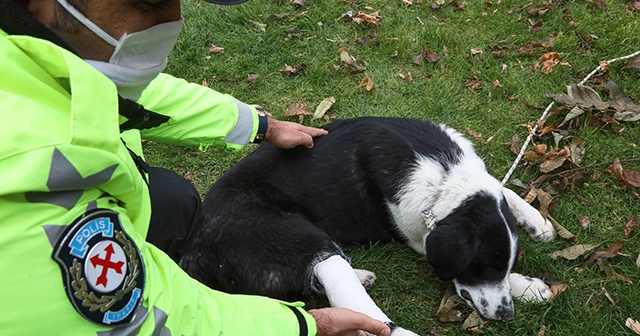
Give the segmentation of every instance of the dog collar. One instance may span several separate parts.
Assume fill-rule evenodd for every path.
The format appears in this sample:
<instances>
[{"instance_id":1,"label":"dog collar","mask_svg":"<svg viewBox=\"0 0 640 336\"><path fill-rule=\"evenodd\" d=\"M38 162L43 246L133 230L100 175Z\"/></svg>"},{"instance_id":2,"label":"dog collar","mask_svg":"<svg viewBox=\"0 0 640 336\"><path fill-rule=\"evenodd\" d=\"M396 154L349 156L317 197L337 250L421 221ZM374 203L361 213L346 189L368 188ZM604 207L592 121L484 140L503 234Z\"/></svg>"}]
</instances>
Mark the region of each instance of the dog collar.
<instances>
[{"instance_id":1,"label":"dog collar","mask_svg":"<svg viewBox=\"0 0 640 336\"><path fill-rule=\"evenodd\" d=\"M424 223L427 228L428 232L432 231L434 229L436 220L434 215L432 211L430 210L424 210L421 212L421 216L423 219Z\"/></svg>"}]
</instances>

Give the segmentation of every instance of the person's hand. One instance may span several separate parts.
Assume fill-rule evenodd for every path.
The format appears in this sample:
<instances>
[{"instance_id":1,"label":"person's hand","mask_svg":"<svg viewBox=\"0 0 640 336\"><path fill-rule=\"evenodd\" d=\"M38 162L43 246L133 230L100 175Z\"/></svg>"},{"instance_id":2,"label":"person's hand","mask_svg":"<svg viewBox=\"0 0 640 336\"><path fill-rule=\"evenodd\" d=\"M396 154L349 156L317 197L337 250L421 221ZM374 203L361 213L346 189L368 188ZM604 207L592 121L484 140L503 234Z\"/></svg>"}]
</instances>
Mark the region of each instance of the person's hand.
<instances>
[{"instance_id":1,"label":"person's hand","mask_svg":"<svg viewBox=\"0 0 640 336\"><path fill-rule=\"evenodd\" d=\"M366 315L344 308L324 308L309 310L308 313L313 316L316 321L317 331L317 336L363 336L367 333L382 336L389 336L391 332L390 328L385 323L371 318Z\"/></svg>"},{"instance_id":2,"label":"person's hand","mask_svg":"<svg viewBox=\"0 0 640 336\"><path fill-rule=\"evenodd\" d=\"M313 147L313 138L327 134L328 132L323 129L304 126L294 122L282 121L269 117L267 131L265 135L264 141L272 144L279 148L290 149L302 145L308 148Z\"/></svg>"}]
</instances>

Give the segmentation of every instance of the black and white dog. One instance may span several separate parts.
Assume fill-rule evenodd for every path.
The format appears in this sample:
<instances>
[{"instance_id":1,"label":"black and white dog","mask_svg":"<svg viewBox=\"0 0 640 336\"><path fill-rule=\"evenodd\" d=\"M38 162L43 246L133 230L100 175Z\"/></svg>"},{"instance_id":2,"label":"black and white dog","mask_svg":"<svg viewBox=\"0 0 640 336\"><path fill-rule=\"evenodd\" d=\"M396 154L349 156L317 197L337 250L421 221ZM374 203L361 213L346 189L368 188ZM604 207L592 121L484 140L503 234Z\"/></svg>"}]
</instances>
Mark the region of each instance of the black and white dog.
<instances>
[{"instance_id":1,"label":"black and white dog","mask_svg":"<svg viewBox=\"0 0 640 336\"><path fill-rule=\"evenodd\" d=\"M440 279L453 282L459 296L486 318L500 320L514 316L513 297L541 301L550 298L550 290L541 280L511 273L519 250L516 220L535 240L548 241L555 237L554 227L531 206L488 174L482 161L474 152L471 142L451 128L415 119L365 117L336 121L324 126L330 134L315 139L314 147L283 150L265 144L234 166L218 180L205 197L205 225L181 263L185 270L206 285L226 292L256 294L287 300L300 300L319 293L325 293L332 306L350 308L385 322L390 320L373 302L362 286L375 280L372 272L352 269L340 245L398 240L404 242L427 259ZM414 335L398 327L392 335Z\"/></svg>"}]
</instances>

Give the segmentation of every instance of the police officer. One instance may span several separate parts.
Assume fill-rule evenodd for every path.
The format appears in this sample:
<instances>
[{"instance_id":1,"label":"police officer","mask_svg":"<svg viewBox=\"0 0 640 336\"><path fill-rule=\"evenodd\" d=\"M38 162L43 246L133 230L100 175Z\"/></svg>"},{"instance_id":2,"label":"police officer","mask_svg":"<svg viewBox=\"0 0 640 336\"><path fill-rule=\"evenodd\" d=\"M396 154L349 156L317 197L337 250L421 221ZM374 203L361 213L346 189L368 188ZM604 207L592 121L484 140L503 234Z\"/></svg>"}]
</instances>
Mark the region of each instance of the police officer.
<instances>
[{"instance_id":1,"label":"police officer","mask_svg":"<svg viewBox=\"0 0 640 336\"><path fill-rule=\"evenodd\" d=\"M267 117L261 109L212 90L161 73L182 26L179 0L0 0L0 132L0 270L0 330L3 335L49 334L80 335L329 335L390 334L388 326L358 313L334 307L305 311L300 303L287 303L256 296L232 295L214 291L191 279L175 262L200 222L200 199L194 188L174 172L147 166L142 157L141 138L172 144L203 147L221 143L232 149L263 140L284 148L313 145L313 137L324 135L325 131ZM242 1L212 0L228 4Z\"/></svg>"}]
</instances>

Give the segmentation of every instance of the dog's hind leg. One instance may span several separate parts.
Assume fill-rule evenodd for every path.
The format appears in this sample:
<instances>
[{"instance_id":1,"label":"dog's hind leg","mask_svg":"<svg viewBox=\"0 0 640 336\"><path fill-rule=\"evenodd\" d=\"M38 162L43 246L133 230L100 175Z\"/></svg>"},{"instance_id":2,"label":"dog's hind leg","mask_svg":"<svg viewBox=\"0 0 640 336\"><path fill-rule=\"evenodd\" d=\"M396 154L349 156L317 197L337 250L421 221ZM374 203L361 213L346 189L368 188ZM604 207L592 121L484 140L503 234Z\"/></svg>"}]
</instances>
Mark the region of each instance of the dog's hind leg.
<instances>
[{"instance_id":1,"label":"dog's hind leg","mask_svg":"<svg viewBox=\"0 0 640 336\"><path fill-rule=\"evenodd\" d=\"M542 217L539 211L533 207L513 191L507 188L503 188L503 193L511 211L516 221L519 222L534 240L546 242L552 241L555 237L556 232L551 223L548 219Z\"/></svg>"},{"instance_id":2,"label":"dog's hind leg","mask_svg":"<svg viewBox=\"0 0 640 336\"><path fill-rule=\"evenodd\" d=\"M354 269L354 271L360 282L364 288L368 290L369 289L373 287L375 283L376 277L375 273L373 272L361 269Z\"/></svg>"},{"instance_id":3,"label":"dog's hind leg","mask_svg":"<svg viewBox=\"0 0 640 336\"><path fill-rule=\"evenodd\" d=\"M316 264L313 269L315 276L323 287L331 306L336 307L347 308L367 315L373 318L384 322L392 327L392 336L418 336L412 332L396 326L390 320L374 302L367 293L360 281L354 270L347 261L338 255L333 255L327 259Z\"/></svg>"}]
</instances>

